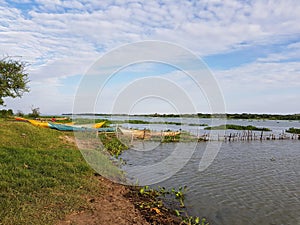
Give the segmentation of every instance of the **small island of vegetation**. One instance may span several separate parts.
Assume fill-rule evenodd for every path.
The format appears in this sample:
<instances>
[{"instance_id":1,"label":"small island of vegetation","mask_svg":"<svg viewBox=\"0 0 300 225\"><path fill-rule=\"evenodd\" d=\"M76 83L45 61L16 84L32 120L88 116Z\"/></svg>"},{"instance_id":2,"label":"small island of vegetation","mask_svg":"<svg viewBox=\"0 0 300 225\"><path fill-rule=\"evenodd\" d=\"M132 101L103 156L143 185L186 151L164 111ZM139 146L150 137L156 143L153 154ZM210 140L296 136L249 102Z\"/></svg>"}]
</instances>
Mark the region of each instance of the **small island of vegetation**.
<instances>
[{"instance_id":1,"label":"small island of vegetation","mask_svg":"<svg viewBox=\"0 0 300 225\"><path fill-rule=\"evenodd\" d=\"M211 127L207 127L203 129L208 130L225 130L229 129L234 130L241 130L258 131L272 131L268 128L264 128L266 127L261 128L257 127L251 125L245 126L230 124L225 124L227 125L222 125Z\"/></svg>"},{"instance_id":2,"label":"small island of vegetation","mask_svg":"<svg viewBox=\"0 0 300 225\"><path fill-rule=\"evenodd\" d=\"M294 134L300 134L300 128L296 128L292 127L293 128L288 128L290 129L286 130L286 132Z\"/></svg>"}]
</instances>

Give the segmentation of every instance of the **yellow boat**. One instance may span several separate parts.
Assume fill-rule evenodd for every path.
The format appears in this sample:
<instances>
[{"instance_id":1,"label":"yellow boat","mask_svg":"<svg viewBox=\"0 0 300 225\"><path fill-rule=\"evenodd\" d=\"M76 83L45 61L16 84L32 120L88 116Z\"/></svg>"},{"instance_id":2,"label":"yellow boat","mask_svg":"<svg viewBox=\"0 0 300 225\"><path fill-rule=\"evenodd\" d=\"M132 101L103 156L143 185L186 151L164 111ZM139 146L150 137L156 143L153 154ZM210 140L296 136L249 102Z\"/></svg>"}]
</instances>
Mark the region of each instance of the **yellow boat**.
<instances>
[{"instance_id":1,"label":"yellow boat","mask_svg":"<svg viewBox=\"0 0 300 225\"><path fill-rule=\"evenodd\" d=\"M33 125L35 126L47 128L49 127L49 123L47 122L38 121L34 120L26 120L29 122Z\"/></svg>"},{"instance_id":2,"label":"yellow boat","mask_svg":"<svg viewBox=\"0 0 300 225\"><path fill-rule=\"evenodd\" d=\"M94 126L92 127L97 129L102 127L105 123L105 121L103 122L97 123L93 125Z\"/></svg>"}]
</instances>

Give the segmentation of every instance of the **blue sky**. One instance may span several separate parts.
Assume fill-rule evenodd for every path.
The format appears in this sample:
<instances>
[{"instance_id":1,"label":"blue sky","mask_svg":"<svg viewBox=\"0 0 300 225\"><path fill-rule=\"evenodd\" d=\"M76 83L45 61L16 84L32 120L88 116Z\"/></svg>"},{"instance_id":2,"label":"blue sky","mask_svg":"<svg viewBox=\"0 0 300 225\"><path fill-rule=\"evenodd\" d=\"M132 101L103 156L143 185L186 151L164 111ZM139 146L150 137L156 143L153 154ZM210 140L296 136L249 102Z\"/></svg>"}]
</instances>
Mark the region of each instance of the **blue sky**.
<instances>
[{"instance_id":1,"label":"blue sky","mask_svg":"<svg viewBox=\"0 0 300 225\"><path fill-rule=\"evenodd\" d=\"M191 51L204 61L218 82L224 96L227 112L278 113L300 113L299 99L300 95L300 6L297 0L252 1L229 0L171 1L142 1L130 0L126 1L116 0L112 1L82 0L2 0L0 4L0 57L11 56L24 60L28 63L27 71L30 75L30 84L31 92L18 99L6 99L7 108L29 112L31 107L39 107L43 114L72 112L74 97L81 79L99 58L120 46L136 42L151 40L163 41L176 44ZM97 112L109 113L109 102L113 102L118 97L112 94L134 82L145 77L158 76L168 78L182 87L194 102L196 109L201 112L210 112L205 99L205 94L197 92L188 81L187 77L170 65L163 65L159 63L142 63L138 65L133 65L118 72L108 84L104 103L95 106ZM135 113L160 112L168 112L168 107L156 100L152 102L148 99L140 105Z\"/></svg>"}]
</instances>

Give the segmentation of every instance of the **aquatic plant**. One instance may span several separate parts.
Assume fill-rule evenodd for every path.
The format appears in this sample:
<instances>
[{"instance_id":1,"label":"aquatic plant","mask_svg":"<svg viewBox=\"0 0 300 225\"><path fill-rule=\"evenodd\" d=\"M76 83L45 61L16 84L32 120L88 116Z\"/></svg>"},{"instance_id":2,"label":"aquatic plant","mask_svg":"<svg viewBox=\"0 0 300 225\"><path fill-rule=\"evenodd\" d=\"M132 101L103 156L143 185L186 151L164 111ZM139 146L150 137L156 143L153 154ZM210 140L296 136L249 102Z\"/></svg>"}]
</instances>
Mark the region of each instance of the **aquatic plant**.
<instances>
[{"instance_id":1,"label":"aquatic plant","mask_svg":"<svg viewBox=\"0 0 300 225\"><path fill-rule=\"evenodd\" d=\"M99 137L101 141L104 146L104 147L110 154L116 158L117 158L121 155L123 151L128 149L128 146L127 146L120 141L116 136L115 133L103 133L99 134Z\"/></svg>"},{"instance_id":2,"label":"aquatic plant","mask_svg":"<svg viewBox=\"0 0 300 225\"><path fill-rule=\"evenodd\" d=\"M224 125L226 124L212 127L207 127L203 129L206 130L225 130L229 129L236 130L247 130L251 131L249 130L258 131L272 131L268 128L264 128L266 127L261 128L250 125L246 126L230 124L228 124Z\"/></svg>"},{"instance_id":3,"label":"aquatic plant","mask_svg":"<svg viewBox=\"0 0 300 225\"><path fill-rule=\"evenodd\" d=\"M292 127L293 128L288 128L290 129L286 130L286 132L296 134L300 134L300 128L296 128Z\"/></svg>"},{"instance_id":4,"label":"aquatic plant","mask_svg":"<svg viewBox=\"0 0 300 225\"><path fill-rule=\"evenodd\" d=\"M185 192L187 187L185 186L183 187L179 187L178 191L176 191L173 187L171 191L175 196L175 197L180 203L180 207L185 207L184 202L185 197L184 192Z\"/></svg>"},{"instance_id":5,"label":"aquatic plant","mask_svg":"<svg viewBox=\"0 0 300 225\"><path fill-rule=\"evenodd\" d=\"M180 224L185 225L208 225L208 224L205 218L200 219L200 217L189 216L187 212L181 209L185 207L184 205L185 193L187 186L177 188L179 189L173 188L169 190L164 187L151 188L148 186L144 186L139 189L139 195L145 196L151 200L138 202L137 205L140 210L148 210L149 213L153 211L157 214L161 214L161 212L168 210L165 206L165 202L171 199L175 200L179 203L180 211L176 206L174 210L173 208L173 212L180 220ZM174 206L175 204L171 204Z\"/></svg>"},{"instance_id":6,"label":"aquatic plant","mask_svg":"<svg viewBox=\"0 0 300 225\"><path fill-rule=\"evenodd\" d=\"M188 126L208 126L208 124L203 123L205 124L195 124L191 123L193 124L188 124Z\"/></svg>"}]
</instances>

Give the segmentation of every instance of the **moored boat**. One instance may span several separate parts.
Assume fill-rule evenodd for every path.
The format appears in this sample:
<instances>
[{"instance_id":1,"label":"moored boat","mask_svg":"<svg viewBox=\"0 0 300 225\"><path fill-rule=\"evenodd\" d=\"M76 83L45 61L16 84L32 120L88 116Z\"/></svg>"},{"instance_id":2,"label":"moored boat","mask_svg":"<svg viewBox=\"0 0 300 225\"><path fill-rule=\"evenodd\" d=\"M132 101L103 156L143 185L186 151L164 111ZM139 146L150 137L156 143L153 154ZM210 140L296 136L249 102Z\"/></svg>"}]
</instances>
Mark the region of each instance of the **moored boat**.
<instances>
[{"instance_id":1,"label":"moored boat","mask_svg":"<svg viewBox=\"0 0 300 225\"><path fill-rule=\"evenodd\" d=\"M90 131L94 130L92 128L80 127L69 125L54 123L49 122L49 127L53 129L55 129L61 131Z\"/></svg>"},{"instance_id":2,"label":"moored boat","mask_svg":"<svg viewBox=\"0 0 300 225\"><path fill-rule=\"evenodd\" d=\"M93 128L97 128L95 129L100 128L105 124L105 121L99 123L97 123L93 125Z\"/></svg>"},{"instance_id":3,"label":"moored boat","mask_svg":"<svg viewBox=\"0 0 300 225\"><path fill-rule=\"evenodd\" d=\"M172 137L180 134L180 132L178 131L152 131L144 129L144 130L131 129L127 129L122 127L118 127L118 129L123 135L127 136L131 136L137 138L146 139L152 137Z\"/></svg>"},{"instance_id":4,"label":"moored boat","mask_svg":"<svg viewBox=\"0 0 300 225\"><path fill-rule=\"evenodd\" d=\"M101 127L96 129L96 128L85 127L75 126L67 125L63 124L53 123L49 122L49 127L53 129L55 129L61 131L82 131L97 132L95 131L102 132L114 132L116 129L113 127L101 128Z\"/></svg>"},{"instance_id":5,"label":"moored boat","mask_svg":"<svg viewBox=\"0 0 300 225\"><path fill-rule=\"evenodd\" d=\"M49 127L49 123L48 122L44 122L35 120L28 119L30 120L27 120L28 122L35 126L47 128Z\"/></svg>"}]
</instances>

